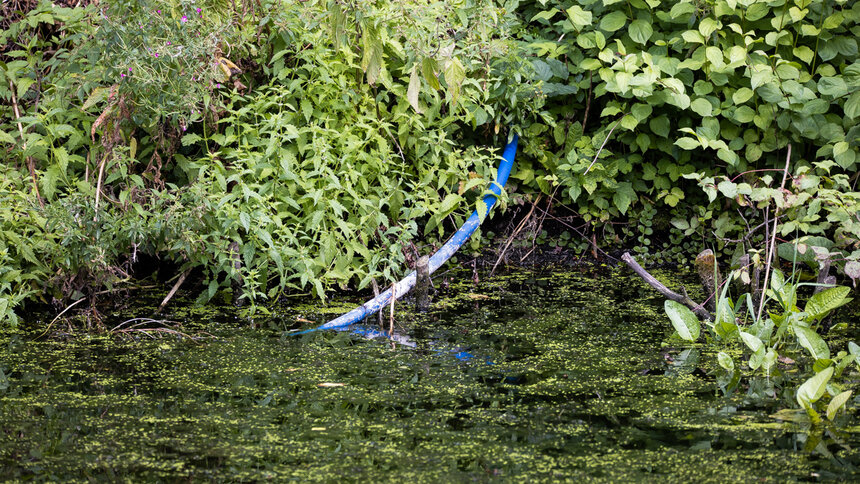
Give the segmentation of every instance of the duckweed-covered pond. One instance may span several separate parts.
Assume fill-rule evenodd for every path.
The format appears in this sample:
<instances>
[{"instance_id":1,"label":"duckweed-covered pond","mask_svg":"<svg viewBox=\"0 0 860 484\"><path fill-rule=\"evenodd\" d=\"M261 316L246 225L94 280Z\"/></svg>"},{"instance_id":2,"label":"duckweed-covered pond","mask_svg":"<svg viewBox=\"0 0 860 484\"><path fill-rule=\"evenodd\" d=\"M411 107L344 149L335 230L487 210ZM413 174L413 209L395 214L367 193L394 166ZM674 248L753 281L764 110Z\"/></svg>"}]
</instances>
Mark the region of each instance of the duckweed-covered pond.
<instances>
[{"instance_id":1,"label":"duckweed-covered pond","mask_svg":"<svg viewBox=\"0 0 860 484\"><path fill-rule=\"evenodd\" d=\"M401 343L336 332L292 336L298 318L321 320L332 317L312 305L282 308L253 324L236 316L233 307L177 307L167 316L196 339L131 331L124 336L64 336L60 327L44 338L25 330L0 335L0 479L68 481L382 481L697 481L730 482L856 479L860 456L860 430L853 410L828 426L814 428L770 417L781 408L779 401L756 398L742 385L725 395L724 371L715 366L713 355L673 344L660 299L631 275L520 272L473 287L471 282L451 285L428 314L414 316L403 303L396 316ZM142 295L137 308L107 317L116 324L131 317L148 316L158 300Z\"/></svg>"}]
</instances>

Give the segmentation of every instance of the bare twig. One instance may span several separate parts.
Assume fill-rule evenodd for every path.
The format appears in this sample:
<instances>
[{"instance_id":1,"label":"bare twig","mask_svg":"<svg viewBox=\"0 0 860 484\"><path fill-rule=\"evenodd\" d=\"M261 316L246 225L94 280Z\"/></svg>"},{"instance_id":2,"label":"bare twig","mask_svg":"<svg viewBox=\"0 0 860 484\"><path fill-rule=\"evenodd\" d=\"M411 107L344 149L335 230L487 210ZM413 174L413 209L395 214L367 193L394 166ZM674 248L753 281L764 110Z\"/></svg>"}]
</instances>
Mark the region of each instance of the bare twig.
<instances>
[{"instance_id":1,"label":"bare twig","mask_svg":"<svg viewBox=\"0 0 860 484\"><path fill-rule=\"evenodd\" d=\"M604 140L598 151L595 155L593 160L589 166L583 174L584 175L588 173L596 162L600 154L604 148L614 130L626 114L627 113L623 113L612 127L607 135Z\"/></svg>"},{"instance_id":2,"label":"bare twig","mask_svg":"<svg viewBox=\"0 0 860 484\"><path fill-rule=\"evenodd\" d=\"M375 298L378 298L380 294L378 284L375 278L371 278L371 283ZM380 310L377 314L378 320L378 324L380 328L384 328L383 314Z\"/></svg>"},{"instance_id":3,"label":"bare twig","mask_svg":"<svg viewBox=\"0 0 860 484\"><path fill-rule=\"evenodd\" d=\"M530 211L520 223L506 242L495 263L490 273L490 277L493 275L497 267L503 258L505 253L513 241L526 225L528 221L531 217L535 210L537 205L541 198L540 194L533 203Z\"/></svg>"},{"instance_id":4,"label":"bare twig","mask_svg":"<svg viewBox=\"0 0 860 484\"><path fill-rule=\"evenodd\" d=\"M765 275L761 290L765 291L768 286L771 266L775 250L775 241L779 218L778 213L778 206L775 210L773 225L767 249L767 259L765 269ZM780 189L783 190L787 179L791 156L792 148L791 142L787 146L787 152L784 171ZM760 320L764 307L765 297L762 297L759 302L759 307L757 313L756 319Z\"/></svg>"},{"instance_id":5,"label":"bare twig","mask_svg":"<svg viewBox=\"0 0 860 484\"><path fill-rule=\"evenodd\" d=\"M98 212L101 189L104 169L108 156L107 152L102 159L99 165L97 177L97 181L95 205L95 212L94 221L98 221Z\"/></svg>"},{"instance_id":6,"label":"bare twig","mask_svg":"<svg viewBox=\"0 0 860 484\"><path fill-rule=\"evenodd\" d=\"M692 301L686 293L683 295L673 292L642 268L629 253L625 252L622 256L622 260L638 275L666 298L683 304L692 310L698 316L704 320L715 320L714 316L706 310L703 306Z\"/></svg>"}]
</instances>

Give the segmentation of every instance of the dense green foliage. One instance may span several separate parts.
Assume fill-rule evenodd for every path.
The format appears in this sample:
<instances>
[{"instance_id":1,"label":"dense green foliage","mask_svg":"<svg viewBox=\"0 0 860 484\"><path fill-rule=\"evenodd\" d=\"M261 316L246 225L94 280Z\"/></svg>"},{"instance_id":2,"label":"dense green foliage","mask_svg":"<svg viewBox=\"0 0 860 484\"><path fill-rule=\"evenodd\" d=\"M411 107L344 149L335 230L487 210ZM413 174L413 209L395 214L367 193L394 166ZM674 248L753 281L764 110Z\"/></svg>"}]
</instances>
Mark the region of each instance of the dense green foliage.
<instances>
[{"instance_id":1,"label":"dense green foliage","mask_svg":"<svg viewBox=\"0 0 860 484\"><path fill-rule=\"evenodd\" d=\"M678 257L709 244L764 266L764 229L777 220L780 237L822 236L838 270L852 276L860 259L857 180L860 133L860 3L835 0L714 1L598 0L580 2L508 1L329 1L121 0L65 9L44 0L0 32L0 145L3 157L0 193L0 319L16 322L14 308L29 297L66 303L128 281L139 254L171 261L183 272L194 270L205 280L201 301L232 287L251 302L306 290L323 297L329 288L394 280L422 240L437 243L479 199L492 177L493 152L480 147L504 145L509 126L523 135L523 148L507 195L526 201L540 193L580 214L582 232L608 246L627 244L654 258ZM781 185L788 145L793 147L785 184Z\"/></svg>"}]
</instances>

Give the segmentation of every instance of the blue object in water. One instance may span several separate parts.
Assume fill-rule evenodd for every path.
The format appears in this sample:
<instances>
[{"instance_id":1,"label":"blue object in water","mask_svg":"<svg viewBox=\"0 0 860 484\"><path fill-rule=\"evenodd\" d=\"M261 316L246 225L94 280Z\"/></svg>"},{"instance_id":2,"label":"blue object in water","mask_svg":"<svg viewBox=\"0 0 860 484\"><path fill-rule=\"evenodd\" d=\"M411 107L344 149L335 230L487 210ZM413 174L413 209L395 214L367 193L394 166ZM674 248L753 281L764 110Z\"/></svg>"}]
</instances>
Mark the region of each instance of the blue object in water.
<instances>
[{"instance_id":1,"label":"blue object in water","mask_svg":"<svg viewBox=\"0 0 860 484\"><path fill-rule=\"evenodd\" d=\"M329 322L314 328L294 333L298 335L320 330L342 328L358 322L375 313L390 303L392 295L396 301L414 287L416 283L416 272L412 271L403 279L377 297ZM476 209L468 219L443 247L430 257L429 264L429 270L431 274L445 263L463 245L479 226L482 218ZM496 180L490 188L491 194L485 195L483 199L486 207L486 211L483 216L487 215L496 201L508 179L514 163L518 142L518 135L514 134L512 141L507 145L503 153L503 158L498 168Z\"/></svg>"}]
</instances>

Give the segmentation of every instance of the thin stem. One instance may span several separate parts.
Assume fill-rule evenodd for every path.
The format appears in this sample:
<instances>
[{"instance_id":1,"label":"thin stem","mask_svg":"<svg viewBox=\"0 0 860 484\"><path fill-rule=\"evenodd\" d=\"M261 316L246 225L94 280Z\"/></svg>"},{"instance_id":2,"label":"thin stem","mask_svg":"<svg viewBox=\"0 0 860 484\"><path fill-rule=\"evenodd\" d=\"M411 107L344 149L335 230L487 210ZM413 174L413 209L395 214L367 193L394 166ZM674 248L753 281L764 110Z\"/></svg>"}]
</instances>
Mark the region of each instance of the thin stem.
<instances>
[{"instance_id":1,"label":"thin stem","mask_svg":"<svg viewBox=\"0 0 860 484\"><path fill-rule=\"evenodd\" d=\"M595 156L593 160L587 169L582 175L586 175L591 169L596 162L600 154L604 148L614 130L626 114L627 113L623 113L612 127L607 135Z\"/></svg>"},{"instance_id":2,"label":"thin stem","mask_svg":"<svg viewBox=\"0 0 860 484\"><path fill-rule=\"evenodd\" d=\"M763 292L767 290L773 257L775 250L775 242L778 223L779 218L778 213L778 206L775 210L773 225L770 236L770 240L767 247L767 260L765 268L765 276L762 287ZM790 142L787 146L787 152L786 161L781 184L780 189L784 189L787 178L791 155L792 147ZM756 320L760 320L764 309L764 304L766 297L760 299Z\"/></svg>"}]
</instances>

